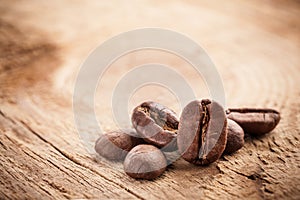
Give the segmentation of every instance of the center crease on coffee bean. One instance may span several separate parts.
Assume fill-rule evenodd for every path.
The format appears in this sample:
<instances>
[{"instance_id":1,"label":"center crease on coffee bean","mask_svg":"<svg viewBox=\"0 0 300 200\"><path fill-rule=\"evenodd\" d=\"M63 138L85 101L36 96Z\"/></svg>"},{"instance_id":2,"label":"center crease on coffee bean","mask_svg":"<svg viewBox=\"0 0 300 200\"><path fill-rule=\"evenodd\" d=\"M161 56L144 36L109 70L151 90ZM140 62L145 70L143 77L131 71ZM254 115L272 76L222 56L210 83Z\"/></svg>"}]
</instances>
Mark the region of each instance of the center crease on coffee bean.
<instances>
[{"instance_id":1,"label":"center crease on coffee bean","mask_svg":"<svg viewBox=\"0 0 300 200\"><path fill-rule=\"evenodd\" d=\"M205 103L208 103L206 102L202 102L202 108L204 116L203 115L202 123L199 123L201 133L201 139L199 141L199 148L200 146L198 158L201 160L206 158L207 153L208 149L207 141L206 140L207 130L209 122L209 113L208 108L207 108Z\"/></svg>"}]
</instances>

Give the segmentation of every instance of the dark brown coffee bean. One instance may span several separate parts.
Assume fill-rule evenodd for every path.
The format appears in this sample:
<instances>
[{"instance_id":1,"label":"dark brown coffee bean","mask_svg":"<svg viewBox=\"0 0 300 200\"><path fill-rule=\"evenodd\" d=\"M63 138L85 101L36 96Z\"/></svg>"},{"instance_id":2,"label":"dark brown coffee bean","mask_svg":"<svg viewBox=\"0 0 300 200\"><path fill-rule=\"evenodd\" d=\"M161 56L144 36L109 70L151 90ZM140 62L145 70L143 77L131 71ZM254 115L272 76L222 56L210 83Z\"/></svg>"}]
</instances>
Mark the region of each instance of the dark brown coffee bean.
<instances>
[{"instance_id":1,"label":"dark brown coffee bean","mask_svg":"<svg viewBox=\"0 0 300 200\"><path fill-rule=\"evenodd\" d=\"M125 157L130 150L137 145L143 143L143 140L139 138L132 136L138 134L133 130L116 130L118 131L114 131L103 134L98 138L95 144L95 149L98 154L107 159L117 161L124 160Z\"/></svg>"},{"instance_id":2,"label":"dark brown coffee bean","mask_svg":"<svg viewBox=\"0 0 300 200\"><path fill-rule=\"evenodd\" d=\"M227 119L227 140L226 147L224 151L224 154L231 154L235 152L244 146L244 132L242 128L234 121L229 119Z\"/></svg>"},{"instance_id":3,"label":"dark brown coffee bean","mask_svg":"<svg viewBox=\"0 0 300 200\"><path fill-rule=\"evenodd\" d=\"M164 154L156 147L152 145L150 145L142 144L135 147L129 152L125 159L124 164L124 169L126 173L127 174L132 177L138 179L144 179L151 180L156 178L162 174L166 169L167 163Z\"/></svg>"},{"instance_id":4,"label":"dark brown coffee bean","mask_svg":"<svg viewBox=\"0 0 300 200\"><path fill-rule=\"evenodd\" d=\"M178 126L178 119L175 112L164 106L158 103L149 101L143 103L137 107L133 111L132 118L132 123L137 132L145 141L158 147L164 147L168 150L172 151L172 150L176 149L176 137Z\"/></svg>"},{"instance_id":5,"label":"dark brown coffee bean","mask_svg":"<svg viewBox=\"0 0 300 200\"><path fill-rule=\"evenodd\" d=\"M203 165L211 163L217 160L222 154L225 148L226 144L227 137L227 133L226 129L227 123L225 112L222 106L217 103L217 102L205 99L201 101L195 100L188 104L184 109L180 118L179 128L178 133L177 141L179 152L181 152L184 159L192 163L199 165Z\"/></svg>"},{"instance_id":6,"label":"dark brown coffee bean","mask_svg":"<svg viewBox=\"0 0 300 200\"><path fill-rule=\"evenodd\" d=\"M227 115L228 118L233 120L239 124L244 130L245 133L248 133L254 135L261 135L269 132L273 130L279 122L280 120L280 114L278 111L271 109L265 109L245 108L241 108L239 109L229 109L226 111Z\"/></svg>"}]
</instances>

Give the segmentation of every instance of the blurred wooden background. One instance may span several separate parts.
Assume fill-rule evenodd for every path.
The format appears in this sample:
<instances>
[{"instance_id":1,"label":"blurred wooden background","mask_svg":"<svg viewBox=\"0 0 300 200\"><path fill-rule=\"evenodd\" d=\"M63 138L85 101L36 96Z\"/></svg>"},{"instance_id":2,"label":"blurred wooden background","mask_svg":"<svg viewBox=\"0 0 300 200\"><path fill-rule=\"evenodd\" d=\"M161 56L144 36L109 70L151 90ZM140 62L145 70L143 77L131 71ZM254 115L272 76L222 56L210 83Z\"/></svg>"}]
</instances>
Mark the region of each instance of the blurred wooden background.
<instances>
[{"instance_id":1,"label":"blurred wooden background","mask_svg":"<svg viewBox=\"0 0 300 200\"><path fill-rule=\"evenodd\" d=\"M25 1L10 1L0 0L0 7L0 184L0 199L31 199L71 198L120 199L168 199L172 198L219 199L300 199L300 160L299 156L300 108L300 2L287 0L271 0L191 1L104 1L55 0L46 2L37 0ZM159 27L166 28L186 34L204 48L215 64L223 81L226 94L226 103L228 107L250 106L257 107L269 107L277 109L282 113L282 119L278 127L271 133L259 138L247 138L245 147L233 155L224 157L207 167L197 167L180 160L170 166L163 176L154 181L136 181L125 175L120 164L97 159L86 151L75 128L72 107L72 95L75 79L81 64L91 51L100 44L113 36L123 32L142 27ZM198 98L205 97L209 94L202 79L192 69L188 64L172 54L148 50L127 54L114 63L104 75L95 94L97 118L106 131L114 128L110 100L115 85L124 74L135 66L149 62L157 62L170 65L183 75L194 88ZM180 113L180 107L174 96L164 88L157 86L147 86L134 93L129 104L129 110L140 101L151 98L159 101ZM97 135L91 127L86 133Z\"/></svg>"}]
</instances>

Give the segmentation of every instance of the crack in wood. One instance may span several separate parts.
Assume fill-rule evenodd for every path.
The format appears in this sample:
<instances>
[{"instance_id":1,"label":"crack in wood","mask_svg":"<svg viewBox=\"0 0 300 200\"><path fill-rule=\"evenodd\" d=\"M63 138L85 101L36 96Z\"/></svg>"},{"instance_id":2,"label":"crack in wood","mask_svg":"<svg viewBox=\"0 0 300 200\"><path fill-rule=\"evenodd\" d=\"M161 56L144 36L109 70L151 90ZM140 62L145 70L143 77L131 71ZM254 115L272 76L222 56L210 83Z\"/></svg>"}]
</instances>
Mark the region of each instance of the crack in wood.
<instances>
[{"instance_id":1,"label":"crack in wood","mask_svg":"<svg viewBox=\"0 0 300 200\"><path fill-rule=\"evenodd\" d=\"M49 142L45 139L39 134L35 131L28 125L23 121L21 119L20 121L29 131L35 135L44 142L48 144L61 154L64 157L74 163L91 171L98 174L100 176L106 180L117 185L126 191L134 196L139 199L145 199L139 195L131 190L123 186L123 185L116 182L108 178L101 174L97 171L81 163L71 156L61 150L54 145L50 142Z\"/></svg>"}]
</instances>

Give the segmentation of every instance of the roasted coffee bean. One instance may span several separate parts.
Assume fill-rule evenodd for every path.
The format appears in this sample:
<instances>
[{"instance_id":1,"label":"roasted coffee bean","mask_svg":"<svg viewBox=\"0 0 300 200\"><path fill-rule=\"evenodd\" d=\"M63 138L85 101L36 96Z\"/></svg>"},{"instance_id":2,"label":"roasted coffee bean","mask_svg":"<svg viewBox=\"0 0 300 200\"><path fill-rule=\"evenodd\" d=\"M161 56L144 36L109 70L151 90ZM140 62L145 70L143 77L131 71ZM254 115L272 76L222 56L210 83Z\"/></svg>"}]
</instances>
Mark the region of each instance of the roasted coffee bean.
<instances>
[{"instance_id":1,"label":"roasted coffee bean","mask_svg":"<svg viewBox=\"0 0 300 200\"><path fill-rule=\"evenodd\" d=\"M124 164L124 169L126 173L127 174L132 177L138 179L144 179L151 180L156 178L162 174L166 169L167 164L166 159L163 153L156 147L152 145L144 144L135 147L129 152L125 159Z\"/></svg>"},{"instance_id":2,"label":"roasted coffee bean","mask_svg":"<svg viewBox=\"0 0 300 200\"><path fill-rule=\"evenodd\" d=\"M178 150L182 153L182 157L189 162L199 165L203 165L211 163L217 160L222 154L224 150L226 145L227 135L227 121L226 117L225 112L222 106L216 102L206 99L201 101L195 100L188 104L184 109L180 118L179 128L178 133L177 142L178 146Z\"/></svg>"},{"instance_id":3,"label":"roasted coffee bean","mask_svg":"<svg viewBox=\"0 0 300 200\"><path fill-rule=\"evenodd\" d=\"M238 109L228 109L226 112L228 118L233 120L239 124L243 129L245 133L248 133L254 135L261 135L269 132L273 130L279 122L280 120L280 114L278 111L271 109L265 109L245 108L242 108Z\"/></svg>"},{"instance_id":4,"label":"roasted coffee bean","mask_svg":"<svg viewBox=\"0 0 300 200\"><path fill-rule=\"evenodd\" d=\"M137 132L147 143L152 144L158 147L165 147L165 150L173 151L176 147L176 137L178 126L178 119L175 112L164 106L158 103L149 101L143 103L137 107L133 111L132 118L132 123Z\"/></svg>"},{"instance_id":5,"label":"roasted coffee bean","mask_svg":"<svg viewBox=\"0 0 300 200\"><path fill-rule=\"evenodd\" d=\"M244 132L242 128L234 121L229 119L227 119L227 140L226 147L224 151L224 154L231 154L235 152L244 146Z\"/></svg>"},{"instance_id":6,"label":"roasted coffee bean","mask_svg":"<svg viewBox=\"0 0 300 200\"><path fill-rule=\"evenodd\" d=\"M117 161L124 160L125 157L130 150L137 145L143 143L143 141L141 138L133 137L138 135L137 134L134 130L118 130L109 132L101 135L97 140L95 144L95 149L98 154L107 159Z\"/></svg>"}]
</instances>

